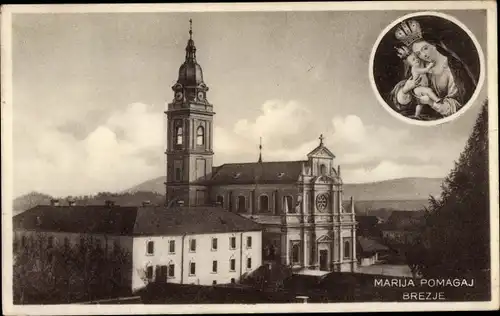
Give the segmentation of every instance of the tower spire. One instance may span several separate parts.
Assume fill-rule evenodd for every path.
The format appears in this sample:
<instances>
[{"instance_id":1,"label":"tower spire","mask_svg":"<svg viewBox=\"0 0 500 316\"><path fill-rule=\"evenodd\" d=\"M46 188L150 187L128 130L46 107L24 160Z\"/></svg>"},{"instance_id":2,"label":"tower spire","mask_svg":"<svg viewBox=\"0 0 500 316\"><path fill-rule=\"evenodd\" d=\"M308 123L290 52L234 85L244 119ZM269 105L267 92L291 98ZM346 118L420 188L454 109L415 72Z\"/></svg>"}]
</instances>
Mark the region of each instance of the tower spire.
<instances>
[{"instance_id":1,"label":"tower spire","mask_svg":"<svg viewBox=\"0 0 500 316\"><path fill-rule=\"evenodd\" d=\"M260 137L259 150L259 157L258 162L261 163L262 163L262 137Z\"/></svg>"},{"instance_id":2,"label":"tower spire","mask_svg":"<svg viewBox=\"0 0 500 316\"><path fill-rule=\"evenodd\" d=\"M192 19L189 20L190 26L189 32L190 38L191 40L192 38Z\"/></svg>"},{"instance_id":3,"label":"tower spire","mask_svg":"<svg viewBox=\"0 0 500 316\"><path fill-rule=\"evenodd\" d=\"M192 19L189 20L190 25L189 30L189 38L188 43L186 47L186 62L195 63L196 61L196 48L194 42L192 38Z\"/></svg>"}]
</instances>

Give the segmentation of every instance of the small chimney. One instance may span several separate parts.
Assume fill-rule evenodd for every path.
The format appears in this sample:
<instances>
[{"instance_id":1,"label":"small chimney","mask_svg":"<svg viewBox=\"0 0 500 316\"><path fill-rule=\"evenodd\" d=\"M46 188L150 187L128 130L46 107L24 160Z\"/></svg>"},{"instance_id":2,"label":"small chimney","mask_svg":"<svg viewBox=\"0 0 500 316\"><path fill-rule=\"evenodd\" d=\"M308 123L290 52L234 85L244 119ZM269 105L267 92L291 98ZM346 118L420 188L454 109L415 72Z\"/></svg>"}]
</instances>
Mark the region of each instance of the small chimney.
<instances>
[{"instance_id":1,"label":"small chimney","mask_svg":"<svg viewBox=\"0 0 500 316\"><path fill-rule=\"evenodd\" d=\"M59 200L57 199L51 199L50 202L51 206L59 206Z\"/></svg>"},{"instance_id":2,"label":"small chimney","mask_svg":"<svg viewBox=\"0 0 500 316\"><path fill-rule=\"evenodd\" d=\"M151 205L151 201L147 200L146 200L142 202L142 206L146 206Z\"/></svg>"},{"instance_id":3,"label":"small chimney","mask_svg":"<svg viewBox=\"0 0 500 316\"><path fill-rule=\"evenodd\" d=\"M68 200L68 205L71 206L75 206L76 205L76 201L74 200Z\"/></svg>"},{"instance_id":4,"label":"small chimney","mask_svg":"<svg viewBox=\"0 0 500 316\"><path fill-rule=\"evenodd\" d=\"M177 200L177 205L181 207L184 206L184 201L183 200L179 200L178 202Z\"/></svg>"},{"instance_id":5,"label":"small chimney","mask_svg":"<svg viewBox=\"0 0 500 316\"><path fill-rule=\"evenodd\" d=\"M111 200L106 200L105 203L106 206L110 207L115 205L115 202Z\"/></svg>"}]
</instances>

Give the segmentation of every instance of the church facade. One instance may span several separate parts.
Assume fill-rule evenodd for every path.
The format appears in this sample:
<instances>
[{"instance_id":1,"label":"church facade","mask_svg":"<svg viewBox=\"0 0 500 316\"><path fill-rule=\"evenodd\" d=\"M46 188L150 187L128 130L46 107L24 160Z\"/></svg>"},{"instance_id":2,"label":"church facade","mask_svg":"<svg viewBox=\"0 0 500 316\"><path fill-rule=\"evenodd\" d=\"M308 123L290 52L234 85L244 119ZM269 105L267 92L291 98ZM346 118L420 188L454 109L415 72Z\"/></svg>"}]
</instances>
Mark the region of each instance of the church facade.
<instances>
[{"instance_id":1,"label":"church facade","mask_svg":"<svg viewBox=\"0 0 500 316\"><path fill-rule=\"evenodd\" d=\"M335 165L335 156L324 144L321 135L318 146L305 155L305 160L272 162L262 161L261 155L257 162L224 164L220 166L213 166L213 130L214 106L206 99L209 89L203 79L203 71L196 59L196 49L190 29L184 64L180 65L177 82L172 87L174 96L167 109L167 169L166 194L167 204L180 200L187 206L218 204L229 212L234 212L253 220L264 227L262 238L263 261L276 261L292 267L295 271L304 270L337 271L342 272L355 271L357 267L356 256L356 223L352 198L349 204L343 203L342 181L340 167Z\"/></svg>"}]
</instances>

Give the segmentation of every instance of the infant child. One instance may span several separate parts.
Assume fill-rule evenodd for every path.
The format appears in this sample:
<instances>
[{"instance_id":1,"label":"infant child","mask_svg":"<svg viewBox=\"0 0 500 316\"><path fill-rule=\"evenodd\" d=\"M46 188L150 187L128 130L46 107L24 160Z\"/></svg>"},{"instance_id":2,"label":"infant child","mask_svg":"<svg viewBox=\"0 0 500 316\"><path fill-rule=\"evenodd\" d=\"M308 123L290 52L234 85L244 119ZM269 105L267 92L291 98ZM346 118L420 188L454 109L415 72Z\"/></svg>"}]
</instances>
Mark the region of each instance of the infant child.
<instances>
[{"instance_id":1,"label":"infant child","mask_svg":"<svg viewBox=\"0 0 500 316\"><path fill-rule=\"evenodd\" d=\"M430 63L428 66L424 66L424 62L415 55L415 53L411 52L406 48L398 49L399 55L411 68L412 79L419 81L418 86L413 89L413 92L419 101L429 102L427 101L431 100L434 102L439 102L440 99L429 86L429 80L425 74L429 72L434 65L434 63ZM419 119L424 104L418 103L416 109L414 117Z\"/></svg>"}]
</instances>

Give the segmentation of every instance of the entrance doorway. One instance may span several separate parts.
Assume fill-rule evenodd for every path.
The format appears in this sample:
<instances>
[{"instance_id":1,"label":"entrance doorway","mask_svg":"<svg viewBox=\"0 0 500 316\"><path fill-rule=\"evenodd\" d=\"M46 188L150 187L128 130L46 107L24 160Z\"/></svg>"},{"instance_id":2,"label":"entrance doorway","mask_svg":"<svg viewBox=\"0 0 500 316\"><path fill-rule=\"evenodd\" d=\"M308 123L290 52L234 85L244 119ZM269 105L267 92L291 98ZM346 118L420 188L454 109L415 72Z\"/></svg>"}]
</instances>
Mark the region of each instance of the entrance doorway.
<instances>
[{"instance_id":1,"label":"entrance doorway","mask_svg":"<svg viewBox=\"0 0 500 316\"><path fill-rule=\"evenodd\" d=\"M319 252L320 270L323 271L328 271L328 250L320 250Z\"/></svg>"}]
</instances>

